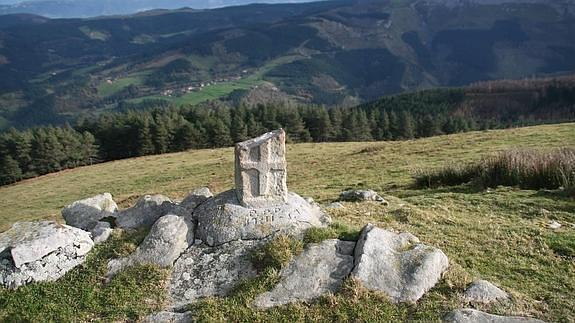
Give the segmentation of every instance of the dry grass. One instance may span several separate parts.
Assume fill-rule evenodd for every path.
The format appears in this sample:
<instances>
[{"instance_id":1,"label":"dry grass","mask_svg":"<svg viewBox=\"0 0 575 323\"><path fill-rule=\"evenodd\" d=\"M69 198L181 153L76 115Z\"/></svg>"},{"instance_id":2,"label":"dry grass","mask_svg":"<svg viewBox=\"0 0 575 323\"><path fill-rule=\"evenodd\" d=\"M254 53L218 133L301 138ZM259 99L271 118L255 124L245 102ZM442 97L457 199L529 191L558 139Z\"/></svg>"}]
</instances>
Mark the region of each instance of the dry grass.
<instances>
[{"instance_id":1,"label":"dry grass","mask_svg":"<svg viewBox=\"0 0 575 323\"><path fill-rule=\"evenodd\" d=\"M417 173L415 177L416 187L427 187L454 186L474 181L484 187L511 186L516 186L526 189L561 189L569 191L575 189L575 148L563 148L550 151L526 150L510 150L501 152L492 156L483 157L480 161L465 165L449 164L437 170L424 170Z\"/></svg>"},{"instance_id":2,"label":"dry grass","mask_svg":"<svg viewBox=\"0 0 575 323\"><path fill-rule=\"evenodd\" d=\"M352 238L362 226L369 222L390 230L412 232L425 243L442 249L450 258L450 268L441 282L415 305L395 305L387 302L384 295L368 292L352 281L347 282L342 292L328 296L310 304L296 304L259 312L248 305L254 297L277 281L277 269L263 271L258 281L244 282L237 288L234 296L227 299L211 298L193 308L199 321L438 321L448 310L469 305L461 301L460 296L467 284L478 278L489 280L511 293L514 299L510 304L479 308L495 313L533 316L549 321L575 321L575 268L573 264L575 228L575 200L554 192L501 187L488 190L479 190L469 185L421 190L411 188L413 170L439 167L448 162L452 164L467 164L484 156L511 149L557 148L575 144L575 123L496 131L478 132L401 142L308 144L288 145L289 189L323 203L335 200L343 189L359 187L378 190L390 203L389 208L377 203L343 203L345 208L328 211L337 224L325 231L310 232L306 237L306 242L315 242L327 238ZM136 197L148 193L162 193L174 198L181 198L190 190L205 184L218 193L232 187L233 161L232 149L195 151L120 161L53 174L0 189L0 229L22 219L58 218L61 207L75 200L108 190L127 207ZM34 297L39 309L50 305L49 297ZM564 225L558 230L551 230L546 225L552 219ZM285 261L289 244L283 243L279 255ZM59 299L66 299L64 289Z\"/></svg>"}]
</instances>

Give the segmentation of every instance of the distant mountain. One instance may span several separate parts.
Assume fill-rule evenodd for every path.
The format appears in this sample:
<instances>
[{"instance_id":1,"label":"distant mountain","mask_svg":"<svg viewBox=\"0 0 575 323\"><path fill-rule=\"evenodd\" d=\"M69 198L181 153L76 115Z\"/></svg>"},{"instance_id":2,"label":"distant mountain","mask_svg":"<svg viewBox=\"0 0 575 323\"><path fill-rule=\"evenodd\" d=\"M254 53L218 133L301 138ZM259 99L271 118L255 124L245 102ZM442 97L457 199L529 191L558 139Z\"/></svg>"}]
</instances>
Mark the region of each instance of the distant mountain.
<instances>
[{"instance_id":1,"label":"distant mountain","mask_svg":"<svg viewBox=\"0 0 575 323\"><path fill-rule=\"evenodd\" d=\"M28 1L0 0L0 15L6 14L25 13L33 14L53 18L73 18L92 17L108 15L123 15L157 9L175 9L182 8L207 9L231 6L243 5L253 3L288 3L305 2L310 0L36 0Z\"/></svg>"},{"instance_id":2,"label":"distant mountain","mask_svg":"<svg viewBox=\"0 0 575 323\"><path fill-rule=\"evenodd\" d=\"M0 22L10 19L0 31L0 128L10 125L24 126L57 122L82 114L94 114L101 110L120 109L150 100L170 101L176 104L190 104L221 97L240 100L256 87L279 95L258 93L257 97L278 97L318 104L347 106L369 101L385 95L427 88L465 85L479 81L572 73L575 69L575 3L562 0L404 0L336 0L301 4L253 5L204 10L153 11L131 16L90 19L60 19L41 21L25 16L0 17Z\"/></svg>"}]
</instances>

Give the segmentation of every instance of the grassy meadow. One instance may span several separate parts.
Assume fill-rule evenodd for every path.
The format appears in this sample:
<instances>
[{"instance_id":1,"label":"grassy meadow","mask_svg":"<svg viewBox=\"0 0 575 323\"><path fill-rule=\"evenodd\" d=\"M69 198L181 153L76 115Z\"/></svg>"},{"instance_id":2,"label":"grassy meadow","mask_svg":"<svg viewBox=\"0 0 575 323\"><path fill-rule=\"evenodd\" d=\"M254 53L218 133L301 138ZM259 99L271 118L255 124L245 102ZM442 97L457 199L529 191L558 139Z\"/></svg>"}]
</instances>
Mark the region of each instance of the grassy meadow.
<instances>
[{"instance_id":1,"label":"grassy meadow","mask_svg":"<svg viewBox=\"0 0 575 323\"><path fill-rule=\"evenodd\" d=\"M446 163L463 164L503 150L524 148L545 150L575 146L575 123L492 131L476 132L400 142L333 143L288 145L288 184L291 190L322 203L334 201L341 191L350 188L369 188L380 192L391 203L388 207L370 203L344 203L346 208L328 211L337 224L328 230L314 233L307 241L339 236L351 237L368 221L387 229L412 232L423 242L442 249L450 258L450 268L441 282L416 304L392 305L380 294L366 291L354 281L348 281L342 291L309 304L295 304L260 312L247 306L257 293L270 287L277 277L277 268L268 268L256 281L244 282L229 299L212 298L191 307L197 319L212 321L281 321L290 320L347 321L392 321L438 321L448 310L468 306L459 299L466 285L475 279L487 279L512 294L512 303L477 307L492 313L524 315L555 322L575 321L575 199L558 190L524 190L512 187L482 189L470 184L429 189L415 189L413 176L419 170L443 167ZM6 230L14 222L22 220L53 219L60 220L60 208L76 200L103 192L111 192L121 207L129 207L140 195L157 193L179 200L195 187L208 186L216 193L233 187L233 149L201 150L118 161L60 172L0 188L0 231ZM25 320L37 321L49 309L65 308L51 311L47 318L53 320L126 320L137 319L161 306L162 299L151 300L148 307L129 307L134 301L116 284L109 287L98 281L108 258L134 249L133 237L117 237L97 249L85 266L74 270L63 278L64 284L36 284L11 292L0 289L0 320L15 316ZM135 293L151 293L162 289L162 271L152 274L148 267L133 271L158 280L156 284L132 281L129 272L119 278ZM71 285L78 276L94 283L88 296ZM554 219L563 225L559 230L550 230L546 224ZM71 305L64 301L77 293L81 293ZM112 310L105 310L107 302L112 302ZM70 305L80 309L76 312L70 310Z\"/></svg>"}]
</instances>

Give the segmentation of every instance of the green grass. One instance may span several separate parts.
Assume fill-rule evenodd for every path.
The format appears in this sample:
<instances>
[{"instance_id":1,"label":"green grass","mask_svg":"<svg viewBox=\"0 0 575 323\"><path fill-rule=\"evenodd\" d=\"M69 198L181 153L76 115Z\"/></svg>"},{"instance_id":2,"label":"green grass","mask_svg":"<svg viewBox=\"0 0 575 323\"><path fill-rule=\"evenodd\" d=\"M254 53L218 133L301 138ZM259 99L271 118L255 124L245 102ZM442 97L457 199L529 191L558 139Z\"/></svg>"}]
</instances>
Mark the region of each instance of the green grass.
<instances>
[{"instance_id":1,"label":"green grass","mask_svg":"<svg viewBox=\"0 0 575 323\"><path fill-rule=\"evenodd\" d=\"M0 288L0 322L62 322L99 320L104 321L118 321L135 320L160 309L165 301L165 295L162 291L167 277L167 271L153 266L141 266L130 269L119 274L108 284L104 284L108 260L114 257L123 256L134 250L136 246L145 237L143 233L130 234L117 234L107 243L98 247L90 253L86 262L68 273L65 277L56 282L28 285L13 291Z\"/></svg>"},{"instance_id":2,"label":"green grass","mask_svg":"<svg viewBox=\"0 0 575 323\"><path fill-rule=\"evenodd\" d=\"M127 77L115 80L110 84L105 81L104 80L98 88L98 94L103 97L107 97L112 95L131 85L139 85L143 84L143 79L139 76L133 76Z\"/></svg>"},{"instance_id":3,"label":"green grass","mask_svg":"<svg viewBox=\"0 0 575 323\"><path fill-rule=\"evenodd\" d=\"M194 306L193 313L201 321L286 321L305 320L336 321L436 321L449 310L467 305L459 297L468 283L479 278L491 281L511 293L514 300L509 304L477 307L493 313L534 316L551 322L575 320L575 267L573 263L575 228L575 201L559 191L540 191L503 187L485 190L469 185L420 190L411 187L415 170L442 166L446 163L465 164L484 156L512 148L537 148L552 149L575 143L575 124L560 124L505 130L476 132L401 142L342 143L288 145L288 184L291 190L325 204L335 200L341 191L350 188L370 188L378 191L391 203L388 207L375 203L343 203L345 208L328 211L336 224L327 229L308 232L305 242L315 242L330 238L352 239L367 222L387 229L412 232L425 243L442 249L450 258L450 268L442 281L415 305L392 305L383 295L366 291L354 281L348 281L342 292L322 298L310 304L294 304L260 312L247 306L259 292L270 288L277 279L277 270L265 269L257 280L244 282L229 299L210 298ZM149 193L158 193L181 199L195 187L208 186L217 193L233 187L233 148L212 150L202 150L125 160L85 167L49 175L0 188L0 231L17 220L60 219L60 208L73 201L107 191L111 192L122 207L132 204L137 197ZM72 282L82 284L77 275L85 275L86 268L79 268L63 278L64 286L49 293L34 298L35 314L50 308L57 312L48 315L65 318L64 311L50 306L52 299L76 298ZM102 315L102 304L79 296L74 306L95 317ZM28 310L31 295L45 284L37 284L18 291L22 310ZM133 314L118 304L111 318L133 318L153 309L152 305ZM124 302L123 292L108 294L112 303ZM555 220L564 225L558 231L547 228L549 220ZM0 299L0 315L7 315L7 308ZM134 294L146 288L131 284Z\"/></svg>"}]
</instances>

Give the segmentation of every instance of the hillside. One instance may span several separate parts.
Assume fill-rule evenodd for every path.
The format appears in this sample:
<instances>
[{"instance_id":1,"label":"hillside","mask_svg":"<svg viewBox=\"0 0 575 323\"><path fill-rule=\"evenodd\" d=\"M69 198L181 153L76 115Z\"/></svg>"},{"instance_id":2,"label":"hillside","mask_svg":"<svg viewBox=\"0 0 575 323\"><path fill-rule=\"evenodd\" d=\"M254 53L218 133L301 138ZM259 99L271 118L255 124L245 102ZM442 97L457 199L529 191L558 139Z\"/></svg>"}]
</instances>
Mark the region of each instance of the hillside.
<instances>
[{"instance_id":1,"label":"hillside","mask_svg":"<svg viewBox=\"0 0 575 323\"><path fill-rule=\"evenodd\" d=\"M254 296L240 292L234 300L209 299L194 307L193 313L201 318L226 321L259 320L270 321L291 320L404 320L408 319L436 320L450 310L464 305L458 298L466 284L477 278L489 279L513 294L513 304L490 307L489 311L504 314L530 315L549 321L570 321L574 319L575 286L573 260L575 201L557 191L533 191L504 187L479 191L471 185L423 190L412 188L412 173L418 169L434 169L447 163L454 164L475 160L483 155L506 149L525 148L549 149L575 145L575 123L504 130L476 132L399 142L304 144L288 145L288 178L290 189L324 204L333 200L346 188L368 188L379 190L391 205L345 203L345 208L329 211L336 222L355 231L368 222L390 229L412 232L425 242L440 248L450 257L450 268L442 282L416 305L407 307L391 305L377 294L354 288L305 306L296 304L261 312L242 306ZM60 219L59 210L72 201L109 190L122 209L134 203L137 197L151 193L159 193L180 199L194 188L207 184L216 193L232 187L233 159L232 149L194 151L111 162L49 175L0 188L0 204L4 208L0 220L0 228L4 229L17 220ZM161 305L161 299L154 298L144 305L139 300L125 295L158 295L163 272L145 267L128 272L110 286L103 286L99 278L108 258L131 249L130 242L117 239L99 248L98 256L90 260L88 267L77 269L65 277L61 285L49 283L20 289L12 296L0 288L0 304L11 304L0 308L0 316L33 320L38 318L59 320L104 317L115 319L139 318ZM564 223L560 230L553 231L546 226L551 219ZM134 280L131 275L143 275L144 280Z\"/></svg>"},{"instance_id":2,"label":"hillside","mask_svg":"<svg viewBox=\"0 0 575 323\"><path fill-rule=\"evenodd\" d=\"M0 14L30 13L53 18L72 18L91 17L109 15L123 15L152 10L163 9L177 9L187 7L198 9L203 9L242 5L261 2L268 3L297 2L305 2L300 0L285 1L269 0L265 1L251 0L221 0L217 1L209 0L125 0L120 2L111 0L74 0L70 1L54 0L33 0L29 1L9 1L4 3L0 1Z\"/></svg>"},{"instance_id":3,"label":"hillside","mask_svg":"<svg viewBox=\"0 0 575 323\"><path fill-rule=\"evenodd\" d=\"M147 99L161 99L178 104L191 104L238 94L270 82L279 94L297 101L333 105L353 105L393 93L442 86L462 86L478 81L498 79L518 79L535 75L553 75L574 72L575 66L571 58L575 53L572 37L575 19L572 3L558 0L550 1L469 2L417 0L401 1L363 1L339 0L301 4L253 5L201 11L188 10L162 11L125 17L107 17L95 19L59 19L43 21L0 16L0 20L11 19L0 32L0 123L24 126L41 123L58 123L82 113L112 110L123 102L137 103Z\"/></svg>"}]
</instances>

